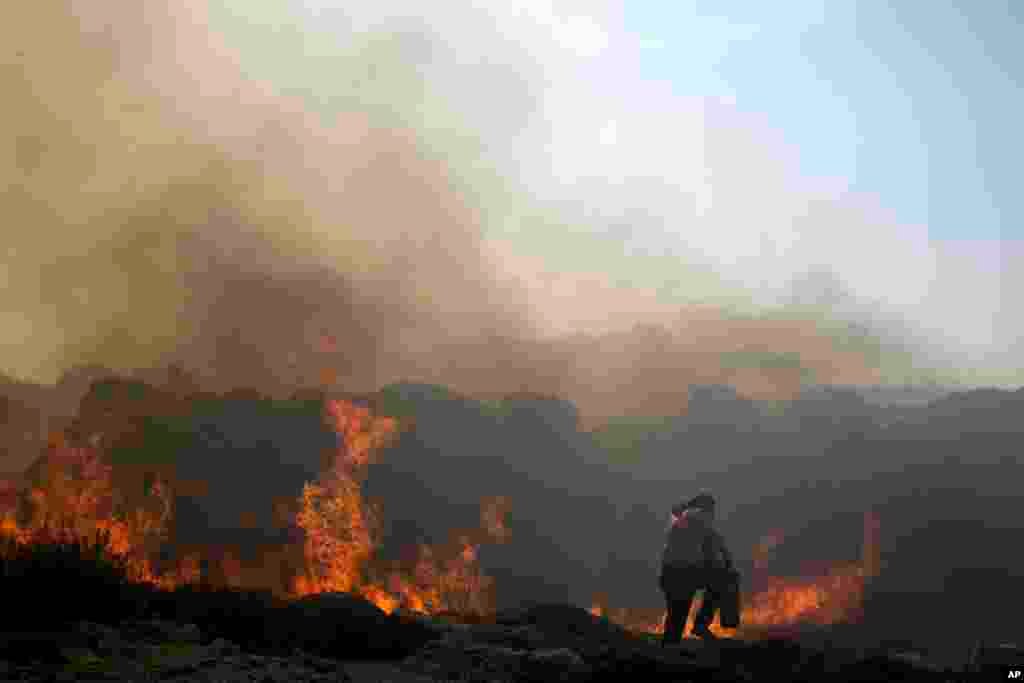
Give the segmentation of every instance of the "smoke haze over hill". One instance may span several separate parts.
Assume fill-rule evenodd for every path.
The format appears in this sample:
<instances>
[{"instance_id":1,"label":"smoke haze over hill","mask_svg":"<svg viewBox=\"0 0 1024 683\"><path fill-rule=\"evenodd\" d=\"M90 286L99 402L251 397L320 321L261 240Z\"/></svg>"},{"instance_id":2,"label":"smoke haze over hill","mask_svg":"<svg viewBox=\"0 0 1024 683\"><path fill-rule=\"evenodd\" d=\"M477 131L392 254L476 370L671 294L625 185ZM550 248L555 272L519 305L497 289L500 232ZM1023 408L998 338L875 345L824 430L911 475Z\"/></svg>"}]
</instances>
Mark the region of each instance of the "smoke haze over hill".
<instances>
[{"instance_id":1,"label":"smoke haze over hill","mask_svg":"<svg viewBox=\"0 0 1024 683\"><path fill-rule=\"evenodd\" d=\"M93 363L121 370L182 364L211 387L250 386L281 393L318 380L322 367L331 364L341 387L370 390L397 380L436 381L470 393L529 391L565 395L598 420L614 414L674 414L684 409L689 382L728 382L756 396L790 396L802 380L861 385L919 379L973 383L1018 381L1014 323L1002 313L1010 272L981 253L973 263L996 268L984 277L958 277L968 263L922 242L887 234L895 226L841 193L807 194L786 171L786 148L754 120L719 102L688 102L644 90L633 109L614 103L589 78L629 42L614 29L617 8L607 5L589 19L528 4L521 13L468 9L420 16L398 3L376 4L374 11L270 4L248 10L230 2L117 7L69 0L5 8L2 90L8 103L5 166L0 169L5 217L0 368L16 377L51 383L72 366ZM609 107L597 148L587 139L588 101ZM998 364L998 368L971 364L961 341ZM325 332L335 338L335 351L313 354ZM835 239L854 234L872 253ZM798 213L796 233L779 228ZM1017 263L1012 244L999 258Z\"/></svg>"}]
</instances>

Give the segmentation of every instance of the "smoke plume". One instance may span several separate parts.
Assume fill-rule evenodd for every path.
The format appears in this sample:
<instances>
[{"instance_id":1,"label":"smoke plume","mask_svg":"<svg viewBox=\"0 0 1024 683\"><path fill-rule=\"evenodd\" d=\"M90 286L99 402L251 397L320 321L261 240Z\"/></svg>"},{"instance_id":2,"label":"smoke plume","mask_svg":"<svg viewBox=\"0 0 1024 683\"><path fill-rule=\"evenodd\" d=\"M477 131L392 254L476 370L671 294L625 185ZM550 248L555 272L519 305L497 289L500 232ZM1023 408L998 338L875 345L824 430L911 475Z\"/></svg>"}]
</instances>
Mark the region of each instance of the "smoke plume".
<instances>
[{"instance_id":1,"label":"smoke plume","mask_svg":"<svg viewBox=\"0 0 1024 683\"><path fill-rule=\"evenodd\" d=\"M767 218L784 223L786 180L772 186L771 154L732 135L745 123L724 107L668 102L678 136L660 141L664 155L651 155L636 112L611 102L598 138L608 149L596 158L583 131L590 121L569 102L595 95L566 88L581 70L602 68L615 7L600 5L596 20L554 13L543 4L423 15L397 2L343 10L323 3L243 5L231 2L119 3L49 0L4 8L0 84L6 105L0 171L3 210L0 369L16 378L50 383L72 367L92 364L122 371L180 363L212 388L246 386L277 394L318 382L364 391L399 380L439 382L467 392L553 392L575 400L585 413L680 412L689 382L729 381L753 396L789 396L809 376L823 382L870 383L896 378L888 362L928 348L922 324L900 325L859 301L877 301L886 287L822 302L820 281L792 278L821 251L806 246L806 258L764 259L765 242L725 228L743 224L750 215L728 208L731 186L756 187ZM806 220L860 226L841 202L823 201ZM843 262L823 270L826 284L863 281L868 264ZM815 245L805 221L772 241ZM697 221L685 240L666 248L669 222ZM900 291L908 303L929 292L920 276ZM772 315L756 314L759 296L784 302ZM910 247L886 258L911 260L919 255ZM693 171L702 163L717 170L714 179ZM801 285L816 296L801 300Z\"/></svg>"}]
</instances>

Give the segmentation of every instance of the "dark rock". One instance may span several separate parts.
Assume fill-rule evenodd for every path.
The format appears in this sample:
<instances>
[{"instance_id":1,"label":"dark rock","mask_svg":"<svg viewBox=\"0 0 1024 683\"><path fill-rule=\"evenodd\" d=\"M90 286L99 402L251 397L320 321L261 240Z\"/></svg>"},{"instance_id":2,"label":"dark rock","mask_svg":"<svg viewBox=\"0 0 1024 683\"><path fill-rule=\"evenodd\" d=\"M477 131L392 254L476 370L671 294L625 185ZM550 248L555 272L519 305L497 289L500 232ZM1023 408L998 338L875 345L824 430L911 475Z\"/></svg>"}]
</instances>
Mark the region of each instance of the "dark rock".
<instances>
[{"instance_id":1,"label":"dark rock","mask_svg":"<svg viewBox=\"0 0 1024 683\"><path fill-rule=\"evenodd\" d=\"M108 625L90 622L79 622L74 628L75 632L87 639L89 646L94 648L103 642L121 638L118 630Z\"/></svg>"},{"instance_id":2,"label":"dark rock","mask_svg":"<svg viewBox=\"0 0 1024 683\"><path fill-rule=\"evenodd\" d=\"M621 680L627 676L634 676L642 680L686 680L700 676L707 676L713 669L699 666L689 654L673 648L663 649L656 645L625 647L606 647L586 658L589 665L593 667L593 681L609 681Z\"/></svg>"},{"instance_id":3,"label":"dark rock","mask_svg":"<svg viewBox=\"0 0 1024 683\"><path fill-rule=\"evenodd\" d=\"M481 624L451 630L406 660L403 665L410 670L440 678L464 676L472 680L563 681L573 680L618 681L627 676L635 676L647 680L683 680L700 675L707 677L715 672L719 660L712 656L716 648L700 648L707 651L700 659L686 647L664 649L651 640L638 637L603 619L595 618L586 611L570 605L546 604L527 607L500 613L493 624Z\"/></svg>"},{"instance_id":4,"label":"dark rock","mask_svg":"<svg viewBox=\"0 0 1024 683\"><path fill-rule=\"evenodd\" d=\"M111 625L83 622L66 632L0 634L8 679L21 680L24 671L35 671L33 680L54 680L54 676L72 676L70 680L114 676L133 681L150 666L163 680L184 682L197 679L250 680L255 675L269 681L349 680L339 659L402 659L400 668L439 680L540 682L555 681L607 682L629 679L648 681L819 681L935 681L951 679L950 672L931 670L923 660L876 652L868 657L832 646L823 650L784 639L753 641L726 639L708 642L690 639L664 649L656 639L633 635L582 610L568 605L538 605L503 614L493 623L459 624L411 613L387 615L371 603L352 595L328 594L306 598L267 616L261 625L291 632L294 640L290 650L258 656L249 643L199 626L156 620L135 620Z\"/></svg>"},{"instance_id":5,"label":"dark rock","mask_svg":"<svg viewBox=\"0 0 1024 683\"><path fill-rule=\"evenodd\" d=\"M524 673L529 680L548 681L574 681L591 674L591 669L577 653L565 648L541 650L529 652L523 665Z\"/></svg>"},{"instance_id":6,"label":"dark rock","mask_svg":"<svg viewBox=\"0 0 1024 683\"><path fill-rule=\"evenodd\" d=\"M444 641L451 644L472 642L515 649L531 650L550 646L551 641L545 633L531 626L516 626L482 625L463 629L454 629L444 636Z\"/></svg>"},{"instance_id":7,"label":"dark rock","mask_svg":"<svg viewBox=\"0 0 1024 683\"><path fill-rule=\"evenodd\" d=\"M227 657L241 653L241 648L236 644L221 638L217 638L206 649L212 656L219 657Z\"/></svg>"},{"instance_id":8,"label":"dark rock","mask_svg":"<svg viewBox=\"0 0 1024 683\"><path fill-rule=\"evenodd\" d=\"M1010 666L1019 667L1024 666L1024 647L1011 643L989 644L981 643L972 648L969 665L974 670L980 671L997 670Z\"/></svg>"},{"instance_id":9,"label":"dark rock","mask_svg":"<svg viewBox=\"0 0 1024 683\"><path fill-rule=\"evenodd\" d=\"M465 630L470 626L463 624L429 617L423 614L402 608L394 610L391 616L403 624L412 624L428 631L433 634L438 638L454 631Z\"/></svg>"},{"instance_id":10,"label":"dark rock","mask_svg":"<svg viewBox=\"0 0 1024 683\"><path fill-rule=\"evenodd\" d=\"M558 641L569 647L578 646L581 642L594 646L613 643L624 646L637 644L641 640L637 635L604 618L594 616L584 609L573 605L553 603L551 604L538 604L501 612L496 616L495 623L505 627L529 627L543 634L550 641Z\"/></svg>"},{"instance_id":11,"label":"dark rock","mask_svg":"<svg viewBox=\"0 0 1024 683\"><path fill-rule=\"evenodd\" d=\"M293 654L293 658L304 666L318 673L324 674L337 672L340 666L337 661L317 656L297 649Z\"/></svg>"},{"instance_id":12,"label":"dark rock","mask_svg":"<svg viewBox=\"0 0 1024 683\"><path fill-rule=\"evenodd\" d=\"M493 624L438 627L439 636L403 662L403 668L440 679L452 678L474 681L538 681L547 680L609 682L630 678L647 681L815 681L822 680L877 681L888 680L933 681L949 679L950 672L937 670L923 661L893 656L864 657L855 650L807 647L794 640L778 638L749 641L730 639L707 641L688 639L677 645L664 648L654 638L638 637L572 606L552 604L526 607L501 613Z\"/></svg>"},{"instance_id":13,"label":"dark rock","mask_svg":"<svg viewBox=\"0 0 1024 683\"><path fill-rule=\"evenodd\" d=\"M358 596L341 593L323 593L302 598L281 609L278 629L291 629L296 645L319 654L332 657L360 659L385 658L400 658L414 652L428 642L437 638L437 632L421 623L388 615L372 603Z\"/></svg>"},{"instance_id":14,"label":"dark rock","mask_svg":"<svg viewBox=\"0 0 1024 683\"><path fill-rule=\"evenodd\" d=\"M348 593L330 592L306 596L289 605L294 609L302 612L303 616L308 616L313 618L324 617L335 619L340 618L351 624L364 624L368 626L378 625L386 623L388 615L373 603L361 597Z\"/></svg>"},{"instance_id":15,"label":"dark rock","mask_svg":"<svg viewBox=\"0 0 1024 683\"><path fill-rule=\"evenodd\" d=\"M403 668L443 680L452 679L480 681L515 681L545 683L552 681L574 681L587 679L593 671L578 654L568 649L552 649L528 650L481 643L439 641L430 643L414 656L403 662Z\"/></svg>"},{"instance_id":16,"label":"dark rock","mask_svg":"<svg viewBox=\"0 0 1024 683\"><path fill-rule=\"evenodd\" d=\"M50 632L40 632L0 632L0 660L18 663L37 662L53 662L60 661L64 650L89 647L88 640L79 634L64 631Z\"/></svg>"},{"instance_id":17,"label":"dark rock","mask_svg":"<svg viewBox=\"0 0 1024 683\"><path fill-rule=\"evenodd\" d=\"M294 683L326 680L343 682L351 681L342 663L300 652L280 657L264 657L245 654L241 646L224 638L216 638L204 645L200 631L195 625L147 620L108 625L85 622L76 624L66 632L4 634L5 649L0 660L0 680L78 681L91 680L154 680L188 682L200 680L248 681L253 679Z\"/></svg>"},{"instance_id":18,"label":"dark rock","mask_svg":"<svg viewBox=\"0 0 1024 683\"><path fill-rule=\"evenodd\" d=\"M120 627L120 631L130 637L142 640L161 642L167 641L187 643L200 643L202 635L198 627L194 624L179 625L161 620L144 620L136 621L125 621Z\"/></svg>"},{"instance_id":19,"label":"dark rock","mask_svg":"<svg viewBox=\"0 0 1024 683\"><path fill-rule=\"evenodd\" d=\"M936 672L916 666L911 663L890 658L876 655L855 662L843 668L839 675L839 680L872 682L893 681L939 681L945 678L942 672Z\"/></svg>"}]
</instances>

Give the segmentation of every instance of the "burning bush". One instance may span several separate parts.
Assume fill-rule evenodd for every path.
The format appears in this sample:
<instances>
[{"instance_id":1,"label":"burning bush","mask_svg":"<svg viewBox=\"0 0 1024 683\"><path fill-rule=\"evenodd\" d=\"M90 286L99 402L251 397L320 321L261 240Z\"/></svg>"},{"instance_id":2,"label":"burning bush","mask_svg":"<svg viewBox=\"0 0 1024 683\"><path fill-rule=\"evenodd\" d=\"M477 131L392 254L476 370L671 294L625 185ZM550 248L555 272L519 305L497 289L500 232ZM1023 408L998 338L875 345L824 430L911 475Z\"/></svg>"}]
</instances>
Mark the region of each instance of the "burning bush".
<instances>
[{"instance_id":1,"label":"burning bush","mask_svg":"<svg viewBox=\"0 0 1024 683\"><path fill-rule=\"evenodd\" d=\"M368 408L348 401L327 401L326 414L340 440L338 452L319 483L305 486L296 520L305 533L306 575L297 578L294 591L298 595L329 591L356 592L390 613L399 607L423 613L447 612L478 616L493 610L492 582L480 572L475 558L482 539L503 540L507 532L502 522L507 501L483 501L481 516L483 529L453 534L449 543L441 547L419 546L412 566L386 566L374 562L374 552L379 542L381 509L363 500L361 485L375 456L395 435L398 425L394 418L372 416Z\"/></svg>"},{"instance_id":2,"label":"burning bush","mask_svg":"<svg viewBox=\"0 0 1024 683\"><path fill-rule=\"evenodd\" d=\"M716 619L710 629L719 636L755 638L766 633L782 633L791 628L825 626L858 621L862 616L866 585L878 573L878 540L879 518L871 511L864 514L864 539L861 562L847 563L825 563L818 571L797 577L778 577L767 574L768 559L772 550L783 542L785 534L777 529L765 535L755 547L753 553L756 575L753 590L744 597L740 629L722 629ZM634 631L650 634L663 634L666 615L662 609L611 608L603 594L594 597L589 612L596 616L605 616L615 623ZM685 631L690 632L701 602L698 598L691 607Z\"/></svg>"},{"instance_id":3,"label":"burning bush","mask_svg":"<svg viewBox=\"0 0 1024 683\"><path fill-rule=\"evenodd\" d=\"M380 559L383 507L364 498L363 485L373 465L405 424L394 417L375 413L373 402L355 397L304 399L291 402L170 394L134 382L99 382L84 402L78 420L65 432L54 433L43 457L26 474L20 489L7 484L0 492L0 523L11 558L37 547L60 519L65 541L98 547L128 581L212 601L210 589L227 587L267 592L276 600L292 601L320 593L349 593L367 599L388 614L399 608L421 613L458 615L464 619L485 617L495 610L494 582L482 572L476 557L482 544L507 542L511 536L504 522L511 502L503 496L482 501L479 529L453 531L446 544L415 546L401 561L385 562ZM266 414L277 419L279 409L304 412L306 429L322 417L334 442L319 464L283 486L293 493L273 501L258 489L252 500L262 500L292 535L260 553L261 568L245 564L236 550L213 543L171 546L183 497L217 496L197 489L177 475L175 450L190 448L197 440L192 431L211 427L207 416L223 409L223 402L259 410L257 422ZM865 559L860 566L840 567L820 577L803 580L768 580L744 600L743 625L755 629L795 623L830 624L857 616L865 580L877 572L877 518L865 521ZM663 611L610 609L605 603L593 609L638 632L659 633L663 622ZM247 465L255 466L248 451L229 446L223 449L227 482L233 484ZM755 550L755 568L760 571L772 548L781 542L782 534L774 534ZM257 440L264 438L246 419L243 428ZM283 464L274 459L266 471L273 477ZM54 575L48 581L70 586L74 582ZM192 458L207 468L212 467L203 455ZM154 594L148 604L160 604L166 597ZM108 595L102 591L80 590L79 594ZM202 438L220 438L215 428ZM202 578L209 585L201 590L195 584ZM229 605L241 599L224 597ZM89 569L82 576L96 577Z\"/></svg>"},{"instance_id":4,"label":"burning bush","mask_svg":"<svg viewBox=\"0 0 1024 683\"><path fill-rule=\"evenodd\" d=\"M198 408L184 403L210 401L209 397L175 397L137 382L107 380L95 383L83 402L79 416L67 430L52 434L44 454L27 473L19 490L10 485L3 489L2 529L13 557L40 550L54 519L61 520L61 540L81 544L87 539L124 574L124 580L166 590L194 591L199 579L212 588L232 587L269 591L277 598L292 599L324 592L347 592L366 598L388 613L400 607L425 613L483 614L494 608L490 580L482 575L475 561L480 542L502 541L509 535L503 520L508 501L485 501L480 530L454 534L448 545L418 548L415 561L405 566L388 566L376 560L381 525L381 506L365 500L361 489L371 463L399 432L397 419L372 414L369 404L350 399L322 400L322 416L337 439L336 447L322 460L320 475L309 481L289 500L264 501L276 510L278 520L293 532L282 547L262 552L263 569L242 566L237 552L228 547L175 543L175 500L197 493L177 476L175 451L196 443L188 421Z\"/></svg>"}]
</instances>

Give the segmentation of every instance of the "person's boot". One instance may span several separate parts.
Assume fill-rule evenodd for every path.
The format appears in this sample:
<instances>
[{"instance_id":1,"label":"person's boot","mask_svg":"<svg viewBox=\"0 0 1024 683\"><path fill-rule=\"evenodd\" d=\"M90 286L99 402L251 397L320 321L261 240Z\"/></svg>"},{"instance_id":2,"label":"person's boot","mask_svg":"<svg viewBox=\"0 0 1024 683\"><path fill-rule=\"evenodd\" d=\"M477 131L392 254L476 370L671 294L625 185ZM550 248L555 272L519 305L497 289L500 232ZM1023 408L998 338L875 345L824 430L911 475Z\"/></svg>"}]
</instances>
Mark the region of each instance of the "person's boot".
<instances>
[{"instance_id":1,"label":"person's boot","mask_svg":"<svg viewBox=\"0 0 1024 683\"><path fill-rule=\"evenodd\" d=\"M714 635L706 625L694 625L691 634L693 636L705 640L717 640L717 636Z\"/></svg>"}]
</instances>

